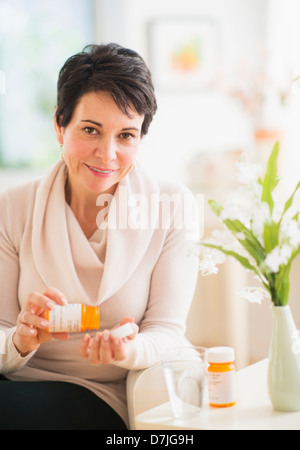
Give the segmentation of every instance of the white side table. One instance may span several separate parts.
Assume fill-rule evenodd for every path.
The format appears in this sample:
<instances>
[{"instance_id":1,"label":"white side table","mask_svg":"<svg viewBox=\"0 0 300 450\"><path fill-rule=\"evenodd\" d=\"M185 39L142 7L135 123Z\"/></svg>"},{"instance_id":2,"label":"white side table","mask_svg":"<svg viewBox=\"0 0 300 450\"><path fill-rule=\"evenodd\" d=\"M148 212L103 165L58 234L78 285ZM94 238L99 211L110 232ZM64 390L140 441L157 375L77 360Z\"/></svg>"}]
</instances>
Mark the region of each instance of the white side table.
<instances>
[{"instance_id":1,"label":"white side table","mask_svg":"<svg viewBox=\"0 0 300 450\"><path fill-rule=\"evenodd\" d=\"M264 360L237 372L237 404L230 408L210 408L206 399L202 413L199 417L187 420L181 420L173 418L170 410L170 406L168 402L149 410L139 414L135 418L135 425L137 430L236 430L300 430L300 412L295 412L291 413L274 411L268 396L267 385L267 378L268 360Z\"/></svg>"}]
</instances>

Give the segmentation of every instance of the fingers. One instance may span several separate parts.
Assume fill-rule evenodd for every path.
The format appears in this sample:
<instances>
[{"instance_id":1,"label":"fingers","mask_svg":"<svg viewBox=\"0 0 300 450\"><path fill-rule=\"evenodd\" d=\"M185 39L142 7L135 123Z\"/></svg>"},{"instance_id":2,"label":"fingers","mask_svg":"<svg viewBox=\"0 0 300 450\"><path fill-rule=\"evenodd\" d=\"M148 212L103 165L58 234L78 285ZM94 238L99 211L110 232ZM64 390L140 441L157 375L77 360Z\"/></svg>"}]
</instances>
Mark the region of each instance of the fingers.
<instances>
[{"instance_id":1,"label":"fingers","mask_svg":"<svg viewBox=\"0 0 300 450\"><path fill-rule=\"evenodd\" d=\"M42 329L47 330L49 326L49 322L42 317L36 315L31 313L30 311L25 311L20 313L18 320L18 332L20 335L29 336L33 336L37 334L37 329Z\"/></svg>"},{"instance_id":2,"label":"fingers","mask_svg":"<svg viewBox=\"0 0 300 450\"><path fill-rule=\"evenodd\" d=\"M62 306L67 304L67 301L61 292L54 288L49 288L42 293L35 292L31 292L28 297L27 301L22 310L19 316L20 322L29 326L44 329L46 330L49 326L49 322L48 322L42 317L41 317L44 312L48 310L52 310L56 303Z\"/></svg>"},{"instance_id":3,"label":"fingers","mask_svg":"<svg viewBox=\"0 0 300 450\"><path fill-rule=\"evenodd\" d=\"M121 361L125 359L126 357L126 352L125 350L126 342L122 342L122 340L118 338L113 338L114 346L114 357L115 361Z\"/></svg>"},{"instance_id":4,"label":"fingers","mask_svg":"<svg viewBox=\"0 0 300 450\"><path fill-rule=\"evenodd\" d=\"M109 364L113 362L114 358L114 344L110 335L109 331L106 330L102 333L97 333L93 339L90 346L89 357L90 362L94 365L103 364Z\"/></svg>"},{"instance_id":5,"label":"fingers","mask_svg":"<svg viewBox=\"0 0 300 450\"><path fill-rule=\"evenodd\" d=\"M132 333L129 337L128 335L128 339L133 340L135 338L139 331L139 328L137 324L133 323L131 323L131 325L134 331L133 334Z\"/></svg>"},{"instance_id":6,"label":"fingers","mask_svg":"<svg viewBox=\"0 0 300 450\"><path fill-rule=\"evenodd\" d=\"M120 325L122 325L126 323L134 323L134 319L131 317L124 317L122 320L121 318Z\"/></svg>"},{"instance_id":7,"label":"fingers","mask_svg":"<svg viewBox=\"0 0 300 450\"><path fill-rule=\"evenodd\" d=\"M51 310L53 307L55 303L51 301L49 297L42 294L35 292L33 292L29 294L27 301L23 308L24 311L29 311L33 314L39 314L40 311Z\"/></svg>"},{"instance_id":8,"label":"fingers","mask_svg":"<svg viewBox=\"0 0 300 450\"><path fill-rule=\"evenodd\" d=\"M100 356L99 354L101 338L101 333L97 333L92 339L91 336L90 336L86 334L81 341L79 347L79 353L82 358L89 359L90 363L93 365L98 365L100 362Z\"/></svg>"},{"instance_id":9,"label":"fingers","mask_svg":"<svg viewBox=\"0 0 300 450\"><path fill-rule=\"evenodd\" d=\"M39 316L47 309L52 309L52 305L48 304L48 300L46 301L40 294L36 293L31 293L28 298L27 302L22 309L18 317L17 324L17 331L20 336L36 336L38 327L46 330L49 325L47 321L43 317Z\"/></svg>"},{"instance_id":10,"label":"fingers","mask_svg":"<svg viewBox=\"0 0 300 450\"><path fill-rule=\"evenodd\" d=\"M97 333L93 339L92 339L89 351L89 360L92 365L97 365L101 363L100 355L101 343L103 346L102 339L102 334L98 333ZM105 363L104 360L103 363Z\"/></svg>"},{"instance_id":11,"label":"fingers","mask_svg":"<svg viewBox=\"0 0 300 450\"><path fill-rule=\"evenodd\" d=\"M91 340L91 338L87 333L82 339L79 346L79 353L82 358L88 358L89 356L89 348Z\"/></svg>"},{"instance_id":12,"label":"fingers","mask_svg":"<svg viewBox=\"0 0 300 450\"><path fill-rule=\"evenodd\" d=\"M64 305L67 303L66 299L61 292L54 288L47 288L43 293L33 292L30 293L18 316L16 332L14 336L14 344L21 353L27 353L34 350L43 342L49 341L54 337L58 339L67 339L69 335L65 334L52 335L47 331L50 324L45 318L45 311L53 309L55 304Z\"/></svg>"},{"instance_id":13,"label":"fingers","mask_svg":"<svg viewBox=\"0 0 300 450\"><path fill-rule=\"evenodd\" d=\"M126 344L123 340L116 337L112 337L109 331L105 330L102 335L99 355L100 361L104 364L110 364L114 361L119 361L124 360L126 356L125 348Z\"/></svg>"},{"instance_id":14,"label":"fingers","mask_svg":"<svg viewBox=\"0 0 300 450\"><path fill-rule=\"evenodd\" d=\"M139 329L138 325L134 323L134 319L130 317L124 317L117 326L112 329L114 329L129 322L134 330L130 336L122 339L111 335L110 331L106 330L96 333L93 338L86 334L81 341L79 348L79 352L80 356L88 360L93 365L106 364L110 364L116 361L123 361L127 356L132 342L138 333Z\"/></svg>"},{"instance_id":15,"label":"fingers","mask_svg":"<svg viewBox=\"0 0 300 450\"><path fill-rule=\"evenodd\" d=\"M111 364L115 361L120 361L125 359L126 355L126 339L122 340L118 338L112 336L108 330L101 333L97 333L93 338L87 335L83 338L80 344L79 349L80 356L84 358L89 360L92 365L107 364Z\"/></svg>"},{"instance_id":16,"label":"fingers","mask_svg":"<svg viewBox=\"0 0 300 450\"><path fill-rule=\"evenodd\" d=\"M70 336L69 335L68 333L64 332L58 332L56 333L51 333L54 338L60 340L68 340Z\"/></svg>"},{"instance_id":17,"label":"fingers","mask_svg":"<svg viewBox=\"0 0 300 450\"><path fill-rule=\"evenodd\" d=\"M67 304L67 300L65 299L64 295L54 288L49 288L42 293L35 292L31 292L28 297L27 301L23 309L28 310L33 314L38 314L42 311L49 310L53 309L54 305L58 304L62 306Z\"/></svg>"},{"instance_id":18,"label":"fingers","mask_svg":"<svg viewBox=\"0 0 300 450\"><path fill-rule=\"evenodd\" d=\"M62 306L64 306L68 304L68 302L64 295L58 290L55 288L49 287L51 288L47 288L42 294L43 295L46 297L47 297L56 303Z\"/></svg>"}]
</instances>

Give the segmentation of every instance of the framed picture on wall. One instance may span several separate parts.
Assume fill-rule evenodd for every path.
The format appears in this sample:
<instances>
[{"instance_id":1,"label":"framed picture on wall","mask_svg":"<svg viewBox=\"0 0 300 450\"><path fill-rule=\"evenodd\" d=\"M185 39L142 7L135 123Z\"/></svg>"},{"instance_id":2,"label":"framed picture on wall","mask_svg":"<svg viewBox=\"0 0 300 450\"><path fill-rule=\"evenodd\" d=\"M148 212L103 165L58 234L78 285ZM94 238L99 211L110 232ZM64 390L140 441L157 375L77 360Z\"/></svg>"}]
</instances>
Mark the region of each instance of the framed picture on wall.
<instances>
[{"instance_id":1,"label":"framed picture on wall","mask_svg":"<svg viewBox=\"0 0 300 450\"><path fill-rule=\"evenodd\" d=\"M216 22L208 18L200 17L163 17L151 21L148 25L148 35L149 63L154 81L156 87L169 90L178 89L188 90L207 87L213 83L217 73L218 61L220 54L220 48L219 30Z\"/></svg>"}]
</instances>

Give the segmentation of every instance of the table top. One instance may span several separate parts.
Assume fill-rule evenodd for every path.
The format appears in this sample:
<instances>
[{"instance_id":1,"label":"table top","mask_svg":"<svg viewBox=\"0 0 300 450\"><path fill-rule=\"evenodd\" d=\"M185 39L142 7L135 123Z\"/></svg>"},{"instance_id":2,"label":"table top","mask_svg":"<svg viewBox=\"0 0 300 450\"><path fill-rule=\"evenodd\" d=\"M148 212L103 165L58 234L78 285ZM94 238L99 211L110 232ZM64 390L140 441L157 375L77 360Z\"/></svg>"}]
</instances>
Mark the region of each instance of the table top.
<instances>
[{"instance_id":1,"label":"table top","mask_svg":"<svg viewBox=\"0 0 300 450\"><path fill-rule=\"evenodd\" d=\"M173 419L169 403L165 403L152 409L139 414L135 418L136 429L141 430L173 430L177 429L206 430L300 430L300 412L280 412L274 410L268 395L267 382L268 360L263 360L237 372L237 402L235 406L226 408L215 408L208 406L207 393L203 409L199 416L194 418L185 420Z\"/></svg>"}]
</instances>

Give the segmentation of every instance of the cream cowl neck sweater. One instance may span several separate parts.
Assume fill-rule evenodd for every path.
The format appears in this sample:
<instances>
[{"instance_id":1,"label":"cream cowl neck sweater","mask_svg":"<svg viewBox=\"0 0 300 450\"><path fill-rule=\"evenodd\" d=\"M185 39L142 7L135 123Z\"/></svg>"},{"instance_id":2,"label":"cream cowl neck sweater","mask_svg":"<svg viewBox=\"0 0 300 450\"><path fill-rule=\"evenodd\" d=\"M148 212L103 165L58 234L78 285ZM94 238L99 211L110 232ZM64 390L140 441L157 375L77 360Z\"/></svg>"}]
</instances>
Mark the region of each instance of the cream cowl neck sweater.
<instances>
[{"instance_id":1,"label":"cream cowl neck sweater","mask_svg":"<svg viewBox=\"0 0 300 450\"><path fill-rule=\"evenodd\" d=\"M76 383L86 387L110 404L127 424L126 389L126 378L128 371L146 368L160 361L167 348L181 343L185 332L185 324L195 288L198 270L198 264L193 244L197 231L194 197L184 186L158 182L144 170L133 170L119 184L112 198L98 197L99 206L105 199L109 203L97 217L98 230L88 241L65 199L64 189L67 176L67 169L64 162L59 161L40 179L7 188L0 193L0 372L12 380L57 380ZM74 332L67 341L53 340L40 346L36 351L23 358L18 353L12 341L20 308L32 291L42 292L48 287L55 287L64 294L69 303L81 303L100 306L100 330L111 329L125 316L131 316L141 329L135 339L134 349L128 360L108 365L93 366L79 356L78 347L83 334Z\"/></svg>"}]
</instances>

